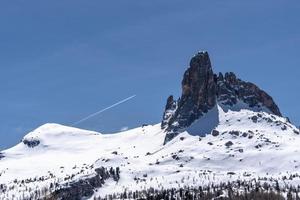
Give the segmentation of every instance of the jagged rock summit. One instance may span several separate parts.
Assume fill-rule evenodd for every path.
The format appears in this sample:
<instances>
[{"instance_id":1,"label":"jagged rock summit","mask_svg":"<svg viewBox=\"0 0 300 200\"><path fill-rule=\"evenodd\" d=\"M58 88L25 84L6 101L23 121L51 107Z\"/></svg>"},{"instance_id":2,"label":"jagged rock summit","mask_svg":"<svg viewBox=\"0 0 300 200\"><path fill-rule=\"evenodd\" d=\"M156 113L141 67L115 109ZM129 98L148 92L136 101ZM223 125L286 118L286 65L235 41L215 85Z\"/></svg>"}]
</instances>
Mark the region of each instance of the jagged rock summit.
<instances>
[{"instance_id":1,"label":"jagged rock summit","mask_svg":"<svg viewBox=\"0 0 300 200\"><path fill-rule=\"evenodd\" d=\"M199 52L190 60L190 66L184 74L182 82L182 96L176 101L173 96L170 96L167 101L161 125L167 132L165 143L169 141L192 124L210 110L214 108L217 104L227 109L247 108L251 110L268 112L280 116L282 115L278 107L273 100L272 97L253 83L243 81L237 78L233 72L226 73L223 75L222 73L214 74L208 52L204 51L205 52Z\"/></svg>"},{"instance_id":2,"label":"jagged rock summit","mask_svg":"<svg viewBox=\"0 0 300 200\"><path fill-rule=\"evenodd\" d=\"M182 83L183 93L180 99L176 101L171 95L168 99L163 123L152 125L146 125L118 133L106 134L66 126L58 124L46 124L25 135L20 143L10 148L0 152L0 200L5 199L33 200L38 199L50 200L59 199L75 200L80 199L136 199L140 198L169 199L160 194L169 194L176 199L180 198L185 193L185 189L192 192L186 199L193 197L197 199L216 199L224 198L231 199L231 192L241 196L245 190L249 193L256 191L263 191L267 194L274 192L285 197L292 191L297 195L299 194L300 172L299 152L300 134L299 129L283 117L271 97L254 85L240 80L232 73L214 75L208 54L201 51L192 60L189 68L186 72ZM202 194L210 194L209 198L195 192L196 188L201 188ZM278 199L271 196L266 199ZM174 189L179 191L175 196Z\"/></svg>"}]
</instances>

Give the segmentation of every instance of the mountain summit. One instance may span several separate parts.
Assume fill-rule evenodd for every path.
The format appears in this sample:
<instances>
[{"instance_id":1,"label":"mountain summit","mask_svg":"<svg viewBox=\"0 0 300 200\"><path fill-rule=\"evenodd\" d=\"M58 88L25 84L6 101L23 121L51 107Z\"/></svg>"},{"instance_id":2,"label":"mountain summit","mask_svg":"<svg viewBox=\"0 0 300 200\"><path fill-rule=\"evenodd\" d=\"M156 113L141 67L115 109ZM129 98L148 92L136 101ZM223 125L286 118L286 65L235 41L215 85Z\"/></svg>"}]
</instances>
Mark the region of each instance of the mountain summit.
<instances>
[{"instance_id":1,"label":"mountain summit","mask_svg":"<svg viewBox=\"0 0 300 200\"><path fill-rule=\"evenodd\" d=\"M176 102L172 95L168 98L163 121L155 125L146 125L119 133L106 134L55 124L46 124L28 133L19 144L9 149L0 152L0 200L12 199L25 200L42 199L46 200L113 199L150 199L154 200L167 199L193 199L197 200L210 199L299 199L300 189L300 170L299 152L300 136L299 129L282 116L278 108L270 96L255 85L239 79L232 73L214 75L209 57L208 52L201 52L193 57L182 81L182 95Z\"/></svg>"},{"instance_id":2,"label":"mountain summit","mask_svg":"<svg viewBox=\"0 0 300 200\"><path fill-rule=\"evenodd\" d=\"M225 77L222 73L214 74L208 52L198 52L191 60L189 67L184 74L182 82L182 95L176 102L172 95L168 98L161 125L164 130L165 128L167 133L165 143L169 141L192 124L210 110L214 108L218 104L223 107L236 110L237 109L245 108L257 111L263 111L277 115L282 116L278 107L271 96L254 84L252 83L243 81L237 78L233 72L225 73Z\"/></svg>"}]
</instances>

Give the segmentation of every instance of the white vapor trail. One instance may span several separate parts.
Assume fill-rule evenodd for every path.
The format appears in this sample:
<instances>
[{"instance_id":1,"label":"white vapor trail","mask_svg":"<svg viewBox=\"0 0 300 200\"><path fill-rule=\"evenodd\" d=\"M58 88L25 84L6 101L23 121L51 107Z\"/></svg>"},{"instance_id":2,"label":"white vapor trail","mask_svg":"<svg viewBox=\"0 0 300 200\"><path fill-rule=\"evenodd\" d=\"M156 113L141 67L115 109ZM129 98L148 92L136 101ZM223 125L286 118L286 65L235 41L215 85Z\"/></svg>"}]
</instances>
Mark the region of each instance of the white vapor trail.
<instances>
[{"instance_id":1,"label":"white vapor trail","mask_svg":"<svg viewBox=\"0 0 300 200\"><path fill-rule=\"evenodd\" d=\"M101 110L89 115L89 116L86 117L72 124L72 126L76 125L93 117L103 112L112 108L128 101L137 96L135 95L133 95L129 97L116 103Z\"/></svg>"}]
</instances>

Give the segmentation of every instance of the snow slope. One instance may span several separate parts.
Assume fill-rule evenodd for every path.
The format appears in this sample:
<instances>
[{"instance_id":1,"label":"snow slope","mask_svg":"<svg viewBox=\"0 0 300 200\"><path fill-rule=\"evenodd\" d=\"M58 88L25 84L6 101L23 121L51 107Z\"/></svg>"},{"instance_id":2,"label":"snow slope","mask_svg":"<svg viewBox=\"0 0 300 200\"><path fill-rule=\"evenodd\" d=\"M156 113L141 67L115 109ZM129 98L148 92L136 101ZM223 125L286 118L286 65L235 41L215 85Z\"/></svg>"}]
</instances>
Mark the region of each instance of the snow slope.
<instances>
[{"instance_id":1,"label":"snow slope","mask_svg":"<svg viewBox=\"0 0 300 200\"><path fill-rule=\"evenodd\" d=\"M280 184L289 184L296 185L300 184L300 179L296 178L292 180L283 180L283 176L300 173L300 141L299 130L285 119L265 112L257 112L247 109L231 110L225 109L218 105L203 117L192 125L188 130L182 133L165 145L163 144L166 133L161 129L160 124L145 126L123 132L112 134L104 134L65 126L57 124L46 124L31 132L24 137L23 141L14 147L2 152L4 158L0 159L0 185L5 185L5 190L0 191L0 199L24 199L39 189L48 188L50 184L59 184L77 180L94 173L94 169L98 167L120 167L121 177L119 181L108 180L103 187L95 190L95 196L102 196L116 192L121 192L125 190L140 190L152 187L156 188L181 187L185 185L202 185L240 179L250 179L260 177L282 180ZM45 189L44 195L50 194Z\"/></svg>"}]
</instances>

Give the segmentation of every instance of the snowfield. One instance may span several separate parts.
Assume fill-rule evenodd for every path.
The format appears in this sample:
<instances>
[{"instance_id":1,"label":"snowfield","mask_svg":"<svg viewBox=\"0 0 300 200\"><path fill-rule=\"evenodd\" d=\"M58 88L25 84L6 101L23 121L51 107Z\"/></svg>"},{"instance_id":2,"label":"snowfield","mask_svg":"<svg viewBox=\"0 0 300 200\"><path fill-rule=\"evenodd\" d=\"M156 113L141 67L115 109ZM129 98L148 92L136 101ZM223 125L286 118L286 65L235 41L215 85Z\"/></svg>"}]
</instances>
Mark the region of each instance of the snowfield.
<instances>
[{"instance_id":1,"label":"snowfield","mask_svg":"<svg viewBox=\"0 0 300 200\"><path fill-rule=\"evenodd\" d=\"M175 138L163 146L166 133L161 128L160 124L145 126L114 134L104 134L65 126L57 124L46 124L29 133L24 137L22 142L11 148L0 153L0 199L26 199L35 194L37 190L41 191L40 196L46 196L55 189L52 185L62 187L69 182L78 180L95 174L95 169L101 167L120 167L120 178L117 182L109 178L101 188L95 189L95 193L90 198L131 190L141 190L149 188L166 188L215 184L223 182L239 180L250 180L264 177L266 181L278 180L281 186L288 185L300 185L300 156L300 141L299 130L286 119L266 112L258 112L247 109L225 109L218 105L184 132L181 133ZM292 175L294 179L286 179Z\"/></svg>"}]
</instances>

